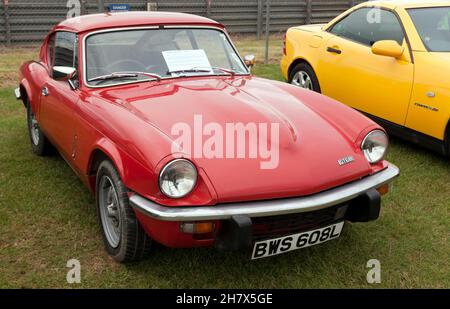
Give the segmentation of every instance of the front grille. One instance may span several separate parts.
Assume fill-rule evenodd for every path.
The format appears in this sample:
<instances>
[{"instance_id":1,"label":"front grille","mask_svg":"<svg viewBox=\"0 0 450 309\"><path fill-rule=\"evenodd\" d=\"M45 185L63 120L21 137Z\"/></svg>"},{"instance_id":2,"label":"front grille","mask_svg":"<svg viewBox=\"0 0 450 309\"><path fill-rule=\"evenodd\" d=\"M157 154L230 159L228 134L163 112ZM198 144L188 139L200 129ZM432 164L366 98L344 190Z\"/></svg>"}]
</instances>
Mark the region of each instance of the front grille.
<instances>
[{"instance_id":1,"label":"front grille","mask_svg":"<svg viewBox=\"0 0 450 309\"><path fill-rule=\"evenodd\" d=\"M347 205L340 205L311 212L265 217L258 217L252 218L253 241L257 241L284 236L322 227L340 220L344 217Z\"/></svg>"}]
</instances>

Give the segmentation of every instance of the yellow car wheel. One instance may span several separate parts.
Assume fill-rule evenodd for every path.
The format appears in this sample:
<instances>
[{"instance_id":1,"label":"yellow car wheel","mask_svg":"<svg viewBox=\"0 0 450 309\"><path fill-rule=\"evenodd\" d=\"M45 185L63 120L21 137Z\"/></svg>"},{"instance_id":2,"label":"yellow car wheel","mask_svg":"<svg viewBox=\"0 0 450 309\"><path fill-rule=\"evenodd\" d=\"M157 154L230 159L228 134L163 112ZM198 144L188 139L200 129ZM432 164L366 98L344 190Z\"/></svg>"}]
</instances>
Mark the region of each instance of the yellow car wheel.
<instances>
[{"instance_id":1,"label":"yellow car wheel","mask_svg":"<svg viewBox=\"0 0 450 309\"><path fill-rule=\"evenodd\" d=\"M292 70L289 77L289 83L293 85L320 93L321 92L319 83L316 75L312 67L306 63L298 63Z\"/></svg>"}]
</instances>

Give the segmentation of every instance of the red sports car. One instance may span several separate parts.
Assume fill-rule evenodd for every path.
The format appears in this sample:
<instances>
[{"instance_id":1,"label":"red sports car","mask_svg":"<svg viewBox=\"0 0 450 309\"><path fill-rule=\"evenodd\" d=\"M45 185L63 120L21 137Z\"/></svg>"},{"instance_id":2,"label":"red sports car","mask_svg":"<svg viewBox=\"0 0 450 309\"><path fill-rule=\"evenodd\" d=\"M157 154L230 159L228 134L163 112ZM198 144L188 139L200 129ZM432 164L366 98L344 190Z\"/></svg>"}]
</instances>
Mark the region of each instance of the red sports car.
<instances>
[{"instance_id":1,"label":"red sports car","mask_svg":"<svg viewBox=\"0 0 450 309\"><path fill-rule=\"evenodd\" d=\"M377 219L380 211L380 196L388 192L390 184L399 173L398 168L383 159L389 141L383 129L357 112L329 98L288 84L251 76L249 69L255 59L250 56L241 59L222 25L207 18L178 13L135 12L89 15L67 20L56 26L43 41L39 61L26 62L20 69L20 87L16 89L16 97L22 100L27 111L28 127L33 153L43 156L55 148L95 195L100 226L107 251L116 261L123 262L141 259L155 241L169 247L215 246L223 251L253 247L252 258L262 258L321 243L339 237L345 221L364 222Z\"/></svg>"}]
</instances>

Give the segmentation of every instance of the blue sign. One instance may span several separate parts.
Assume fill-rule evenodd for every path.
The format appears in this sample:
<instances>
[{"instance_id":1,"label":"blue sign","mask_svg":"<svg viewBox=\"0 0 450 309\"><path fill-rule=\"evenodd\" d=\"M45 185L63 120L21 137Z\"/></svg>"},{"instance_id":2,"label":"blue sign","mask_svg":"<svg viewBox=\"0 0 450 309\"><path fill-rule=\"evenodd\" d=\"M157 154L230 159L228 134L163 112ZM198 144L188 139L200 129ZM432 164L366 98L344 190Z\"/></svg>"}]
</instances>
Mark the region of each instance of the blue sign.
<instances>
[{"instance_id":1,"label":"blue sign","mask_svg":"<svg viewBox=\"0 0 450 309\"><path fill-rule=\"evenodd\" d=\"M131 7L129 4L111 4L108 6L109 12L125 12L130 11Z\"/></svg>"}]
</instances>

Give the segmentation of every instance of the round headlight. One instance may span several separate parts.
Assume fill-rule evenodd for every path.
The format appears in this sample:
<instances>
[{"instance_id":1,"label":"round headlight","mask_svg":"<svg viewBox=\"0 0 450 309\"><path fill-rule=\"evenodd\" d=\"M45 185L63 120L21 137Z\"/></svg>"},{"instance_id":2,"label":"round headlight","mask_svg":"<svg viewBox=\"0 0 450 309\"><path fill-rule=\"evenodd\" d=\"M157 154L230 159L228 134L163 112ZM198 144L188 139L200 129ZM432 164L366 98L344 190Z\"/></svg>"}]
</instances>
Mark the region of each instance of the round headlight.
<instances>
[{"instance_id":1,"label":"round headlight","mask_svg":"<svg viewBox=\"0 0 450 309\"><path fill-rule=\"evenodd\" d=\"M172 161L165 165L160 174L159 179L159 185L162 192L167 196L171 198L180 198L185 196L191 192L195 186L197 181L197 172L196 168L190 161L183 159L177 159Z\"/></svg>"},{"instance_id":2,"label":"round headlight","mask_svg":"<svg viewBox=\"0 0 450 309\"><path fill-rule=\"evenodd\" d=\"M379 130L374 130L367 134L362 143L361 148L367 160L371 163L376 163L383 159L387 149L388 145L388 137L383 131Z\"/></svg>"}]
</instances>

